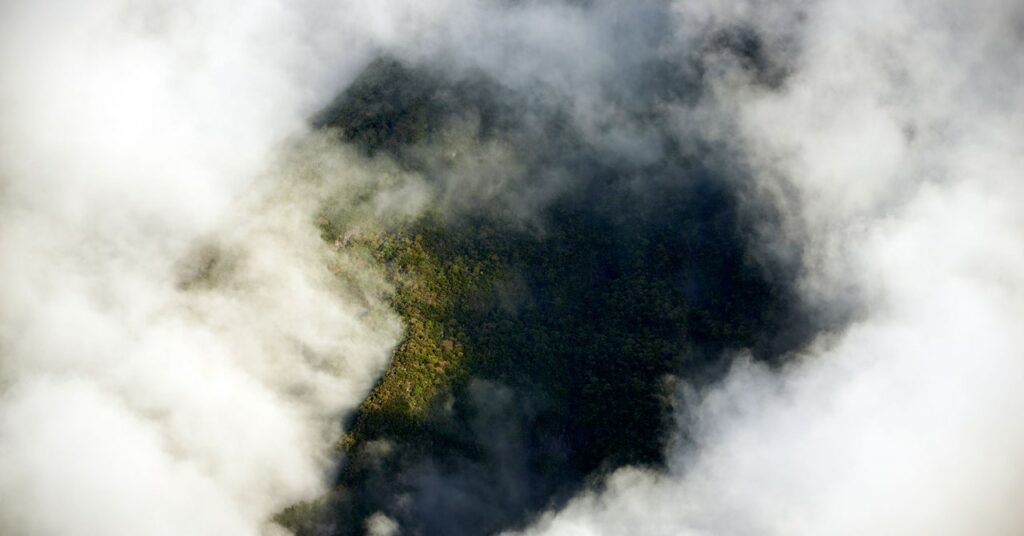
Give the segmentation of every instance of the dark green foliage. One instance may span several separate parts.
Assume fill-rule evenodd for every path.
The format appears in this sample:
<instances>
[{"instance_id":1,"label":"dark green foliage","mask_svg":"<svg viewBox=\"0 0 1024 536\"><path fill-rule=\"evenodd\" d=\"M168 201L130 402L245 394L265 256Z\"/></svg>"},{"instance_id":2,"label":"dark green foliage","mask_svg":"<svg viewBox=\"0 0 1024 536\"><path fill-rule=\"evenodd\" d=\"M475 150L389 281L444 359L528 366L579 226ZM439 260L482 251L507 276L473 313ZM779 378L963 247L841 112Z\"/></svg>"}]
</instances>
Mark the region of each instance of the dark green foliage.
<instances>
[{"instance_id":1,"label":"dark green foliage","mask_svg":"<svg viewBox=\"0 0 1024 536\"><path fill-rule=\"evenodd\" d=\"M528 521L531 515L572 495L589 478L625 464L659 466L672 417L673 383L680 378L697 386L723 373L732 351L750 349L757 358L773 359L799 343L806 334L788 326L807 325L791 287L796 272L757 253L758 230L771 216L740 204L740 179L711 152L702 164L682 155L668 133L660 132L662 157L652 164L598 151L562 122L557 110L545 112L548 122L527 127L514 121L499 104L510 99L486 81L446 82L436 75L383 60L372 67L321 120L370 154L383 153L439 182L445 179L414 151L431 145L449 119L469 110L481 118L477 139L501 138L525 165L524 188L553 175L572 177L572 185L534 208L527 224L500 203L430 213L412 223L379 235L353 238L374 253L397 289L391 303L408 328L387 372L353 417L340 444L347 457L333 494L316 505L296 505L279 518L299 534L362 534L365 518L379 511L394 517L408 534L490 534ZM325 238L332 241L338 230L325 220Z\"/></svg>"},{"instance_id":2,"label":"dark green foliage","mask_svg":"<svg viewBox=\"0 0 1024 536\"><path fill-rule=\"evenodd\" d=\"M516 119L515 102L510 95L500 100L492 97L503 90L481 75L466 76L453 81L425 68L410 67L388 58L382 58L370 65L345 93L314 120L316 126L336 128L345 140L359 147L369 156L384 152L403 161L410 157L403 150L431 139L453 120L471 111L479 122L479 135L485 138L500 130L507 130Z\"/></svg>"},{"instance_id":3,"label":"dark green foliage","mask_svg":"<svg viewBox=\"0 0 1024 536\"><path fill-rule=\"evenodd\" d=\"M587 474L625 464L659 464L670 417L671 378L675 375L696 378L720 369L722 351L749 347L765 349L771 341L765 330L780 330L791 315L784 289L774 287L737 245L735 219L714 217L731 203L725 191L668 191L658 218L633 217L611 221L597 205L569 201L552 207L544 234L523 231L504 222L478 217L462 218L453 223L433 216L384 236L372 246L398 288L392 304L406 321L408 332L385 376L358 411L344 445L351 458L339 478L341 492L332 507L337 533L360 532L362 519L381 509L428 534L440 529L434 513L393 511L401 494L416 493L423 464L438 463L457 473L460 463L488 467L509 463L526 463L534 485L504 511L489 514L465 533L489 533L575 488ZM482 412L468 390L475 378L519 392L534 405L525 415L516 406L502 408L493 418L519 421L524 440L518 460L493 459L473 422ZM473 514L480 505L465 509L440 504L444 517ZM388 452L382 455L380 439L388 441Z\"/></svg>"}]
</instances>

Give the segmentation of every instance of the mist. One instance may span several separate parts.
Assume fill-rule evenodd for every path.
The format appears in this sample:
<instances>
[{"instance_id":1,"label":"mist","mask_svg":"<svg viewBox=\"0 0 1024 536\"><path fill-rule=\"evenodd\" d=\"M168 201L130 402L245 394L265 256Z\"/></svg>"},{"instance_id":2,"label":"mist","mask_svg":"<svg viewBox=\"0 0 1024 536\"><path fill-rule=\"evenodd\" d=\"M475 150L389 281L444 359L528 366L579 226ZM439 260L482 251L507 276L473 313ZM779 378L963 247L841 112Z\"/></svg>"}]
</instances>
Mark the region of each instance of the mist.
<instances>
[{"instance_id":1,"label":"mist","mask_svg":"<svg viewBox=\"0 0 1024 536\"><path fill-rule=\"evenodd\" d=\"M712 118L742 146L764 192L784 208L789 232L804 243L804 296L831 304L854 303L859 313L849 327L824 333L786 365L774 371L739 356L727 378L715 386L680 391L679 431L665 473L623 468L558 512L549 513L526 534L1017 534L1023 529L1017 507L1024 480L1024 433L1017 410L1021 405L1022 250L1021 199L1021 7L1009 2L885 2L784 4L736 3L729 8L678 3L678 23L685 28L730 19L751 23L767 35L793 32L798 51L780 89L764 91L732 64L717 70L712 97L695 109L679 109L679 119Z\"/></svg>"},{"instance_id":2,"label":"mist","mask_svg":"<svg viewBox=\"0 0 1024 536\"><path fill-rule=\"evenodd\" d=\"M1024 10L1011 0L794 1L447 1L62 1L9 1L0 7L0 399L0 532L7 534L627 534L1017 534L1024 530L1016 510L1024 489L1024 424L1018 416L1024 372L1024 186ZM426 222L444 248L428 254L510 259L492 287L469 297L459 344L485 355L465 379L430 399L417 441L382 432L346 451L346 433L359 428L366 402L385 381L414 326L394 299L412 276L381 260L377 238L398 235ZM480 327L485 319L524 322L531 336L501 338ZM273 520L296 505L309 505L311 522L284 527ZM649 281L660 294L629 305L613 299ZM657 351L641 356L634 336L657 331ZM616 316L631 306L647 308L636 317ZM577 407L557 407L563 390ZM594 341L575 336L596 325Z\"/></svg>"},{"instance_id":3,"label":"mist","mask_svg":"<svg viewBox=\"0 0 1024 536\"><path fill-rule=\"evenodd\" d=\"M323 493L337 460L333 450L343 416L358 404L384 368L402 330L399 321L383 303L389 286L362 257L329 250L313 222L324 199L367 177L354 158L310 138L307 118L365 61L365 37L336 33L345 23L318 30L341 6L268 2L177 3L101 2L6 2L0 10L2 82L0 227L0 532L7 534L265 534L275 532L269 519L285 505ZM325 50L348 52L327 59Z\"/></svg>"}]
</instances>

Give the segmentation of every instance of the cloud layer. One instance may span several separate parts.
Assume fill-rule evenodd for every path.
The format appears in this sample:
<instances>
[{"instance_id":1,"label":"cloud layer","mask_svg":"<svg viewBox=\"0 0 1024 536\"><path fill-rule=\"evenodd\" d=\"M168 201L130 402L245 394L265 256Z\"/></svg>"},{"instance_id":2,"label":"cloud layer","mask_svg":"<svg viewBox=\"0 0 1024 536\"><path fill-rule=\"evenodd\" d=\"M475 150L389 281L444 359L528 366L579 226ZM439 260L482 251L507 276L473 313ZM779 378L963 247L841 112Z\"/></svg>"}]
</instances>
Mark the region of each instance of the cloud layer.
<instances>
[{"instance_id":1,"label":"cloud layer","mask_svg":"<svg viewBox=\"0 0 1024 536\"><path fill-rule=\"evenodd\" d=\"M1024 402L1019 386L1024 375L1020 325L1024 325L1024 227L1020 218L1022 154L1022 10L1011 2L868 2L820 2L796 6L736 3L729 9L679 3L678 14L683 28L705 19L749 21L767 35L795 29L799 49L781 89L764 91L727 64L716 75L714 96L696 109L679 110L680 118L710 117L736 131L764 191L785 208L790 232L804 242L806 296L827 303L856 302L861 318L842 331L823 335L794 362L775 372L740 359L721 386L680 395L689 402L667 475L624 468L610 477L603 488L577 498L562 511L546 515L529 534L1017 534L1023 529L1016 506L1024 488L1024 429L1017 410Z\"/></svg>"},{"instance_id":2,"label":"cloud layer","mask_svg":"<svg viewBox=\"0 0 1024 536\"><path fill-rule=\"evenodd\" d=\"M368 227L420 212L432 195L422 181L382 159L371 162L308 131L307 121L379 53L456 77L478 71L530 104L523 115L560 109L588 146L632 166L654 165L666 156L666 127L688 146L670 148L698 159L701 146L720 146L752 180L741 187L750 205L769 204L781 214L781 237L765 236L764 248L803 267L802 299L839 317L856 310L857 321L820 337L785 366L770 369L740 356L722 384L681 390L678 430L663 473L624 468L525 531L531 534L1014 534L1024 530L1015 511L1024 490L1024 425L1018 417L1024 376L1024 223L1022 219L1024 152L1024 11L1015 1L795 1L491 2L475 0L349 2L303 1L147 2L101 1L7 2L0 7L0 148L0 532L7 534L256 534L278 532L267 520L281 508L322 493L341 416L358 404L385 365L402 328L383 302L389 288L366 257L322 244L313 219L327 199L343 221ZM460 195L477 204L514 193L514 210L529 213L575 183L553 174L522 192L521 162L498 141L454 162L441 206L458 208ZM402 529L384 515L371 519L374 533L391 534ZM382 193L356 207L355 199L366 187ZM657 61L679 69L655 78Z\"/></svg>"},{"instance_id":3,"label":"cloud layer","mask_svg":"<svg viewBox=\"0 0 1024 536\"><path fill-rule=\"evenodd\" d=\"M366 34L345 33L344 6L281 2L7 2L0 10L0 64L3 69L0 176L0 481L0 532L7 534L256 534L271 530L267 520L286 505L321 493L334 460L330 449L342 415L359 403L385 365L401 329L383 303L387 288L373 267L356 255L328 251L313 222L323 199L367 178L354 159L307 138L306 121L365 60Z\"/></svg>"}]
</instances>

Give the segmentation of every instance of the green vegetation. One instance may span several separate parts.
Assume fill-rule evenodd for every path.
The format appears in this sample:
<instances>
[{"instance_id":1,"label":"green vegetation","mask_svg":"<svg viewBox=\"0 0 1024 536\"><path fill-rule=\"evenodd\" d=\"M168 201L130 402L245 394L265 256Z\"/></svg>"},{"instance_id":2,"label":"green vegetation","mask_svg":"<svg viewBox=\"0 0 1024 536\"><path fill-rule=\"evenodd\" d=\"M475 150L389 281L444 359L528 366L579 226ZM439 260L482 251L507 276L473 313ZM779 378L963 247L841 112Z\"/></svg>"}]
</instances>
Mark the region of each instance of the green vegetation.
<instances>
[{"instance_id":1,"label":"green vegetation","mask_svg":"<svg viewBox=\"0 0 1024 536\"><path fill-rule=\"evenodd\" d=\"M352 428L345 440L349 450L368 438L380 436L403 437L421 432L428 407L439 394L465 382L472 366L464 344L467 339L464 326L459 322L462 312L479 296L488 290L501 274L502 265L494 255L483 258L462 252L440 259L437 246L444 233L435 221L429 219L406 229L382 236L373 247L378 261L384 265L396 288L391 304L404 320L407 328L406 338L395 351L391 365L376 387L360 408Z\"/></svg>"},{"instance_id":2,"label":"green vegetation","mask_svg":"<svg viewBox=\"0 0 1024 536\"><path fill-rule=\"evenodd\" d=\"M384 155L399 166L421 174L439 192L449 193L447 162L429 156L444 145L444 125L465 113L480 118L475 140L500 139L526 174L503 191L530 199L532 186L543 188L545 177L571 177L573 187L551 192L532 208L528 225L500 200L449 205L383 231L363 232L325 216L321 223L325 241L369 252L394 287L390 305L402 318L407 331L387 371L353 416L338 444L345 458L334 493L316 503L295 505L278 518L299 535L361 534L365 518L379 511L395 517L410 534L489 534L525 521L529 516L570 495L590 477L625 464L659 466L672 414L673 383L678 377L698 384L721 373L730 350L751 349L756 357L777 356L796 343L801 335L787 330L797 314L788 272L751 256L754 223L741 219L735 185L682 155L667 149L663 159L646 167L615 159L588 145L552 112L550 122L526 127L499 105L492 86L478 80L448 83L425 72L383 60L373 65L320 120L369 156Z\"/></svg>"},{"instance_id":3,"label":"green vegetation","mask_svg":"<svg viewBox=\"0 0 1024 536\"><path fill-rule=\"evenodd\" d=\"M280 518L300 534L316 534L311 521L326 516L352 528L332 532L358 533L359 520L383 508L411 486L404 475L425 460L464 460L481 465L509 463L488 451L473 418L479 413L468 391L473 380L485 380L525 394L533 407L527 417L511 413L502 418L524 421L527 463L538 488L526 506L541 507L550 495L578 484L588 474L626 464L659 464L671 413L672 379L681 374L693 379L714 371L723 350L765 346L765 326L779 326L788 319L782 295L744 255L730 236L735 230L732 221L710 218L683 200L693 193L681 192L667 202L660 219L612 221L599 210L557 206L551 210L547 228L541 233L527 231L499 219L476 216L449 221L433 214L385 233L353 237L350 246L371 250L395 288L390 304L403 318L407 332L384 376L359 408L339 444L348 459L338 479L338 491L324 506L300 505ZM704 192L715 203L727 203L721 192ZM325 239L336 240L325 224ZM704 210L721 211L721 204Z\"/></svg>"}]
</instances>

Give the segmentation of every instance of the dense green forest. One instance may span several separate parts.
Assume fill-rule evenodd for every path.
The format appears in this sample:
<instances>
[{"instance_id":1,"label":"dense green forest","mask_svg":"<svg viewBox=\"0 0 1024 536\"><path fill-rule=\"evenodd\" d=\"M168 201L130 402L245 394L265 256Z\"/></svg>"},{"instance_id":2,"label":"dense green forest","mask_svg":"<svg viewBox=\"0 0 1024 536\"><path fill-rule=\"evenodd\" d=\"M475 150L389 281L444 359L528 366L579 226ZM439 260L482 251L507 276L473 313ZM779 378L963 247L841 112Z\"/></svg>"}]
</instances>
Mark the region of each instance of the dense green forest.
<instances>
[{"instance_id":1,"label":"dense green forest","mask_svg":"<svg viewBox=\"0 0 1024 536\"><path fill-rule=\"evenodd\" d=\"M346 426L347 434L337 442L344 459L334 492L316 503L297 505L282 513L278 520L299 534L360 534L366 518L378 511L398 520L409 534L487 534L526 522L532 514L571 495L585 481L623 464L659 465L673 414L673 395L680 380L697 385L723 371L731 352L747 349L767 360L794 346L802 335L786 329L801 312L794 304L791 269L761 255L751 246L768 215L751 216L732 181L666 143L664 157L651 164L609 158L560 122L555 111L548 123L530 124L496 102L515 102L484 79L449 80L390 61L377 62L320 121L369 157L384 156L428 176L443 197L446 168L425 156L441 152L453 117L475 116L474 143L497 139L510 146L525 169L520 194L535 185L533 178L557 171L573 179L573 188L557 192L525 218L503 197L471 205L443 205L383 232L350 234L327 216L320 219L324 240L370 251L396 289L390 303L408 330L383 377Z\"/></svg>"}]
</instances>

